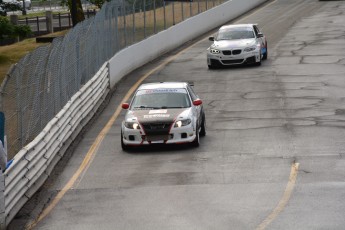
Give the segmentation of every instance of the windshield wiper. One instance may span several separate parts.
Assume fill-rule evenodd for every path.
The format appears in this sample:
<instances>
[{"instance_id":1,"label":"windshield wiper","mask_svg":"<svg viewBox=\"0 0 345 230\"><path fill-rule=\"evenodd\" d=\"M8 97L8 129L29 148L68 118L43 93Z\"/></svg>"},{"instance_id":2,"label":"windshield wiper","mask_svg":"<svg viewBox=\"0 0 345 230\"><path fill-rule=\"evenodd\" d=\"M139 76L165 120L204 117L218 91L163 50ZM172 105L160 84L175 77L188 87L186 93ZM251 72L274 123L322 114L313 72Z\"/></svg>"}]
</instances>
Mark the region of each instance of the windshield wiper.
<instances>
[{"instance_id":1,"label":"windshield wiper","mask_svg":"<svg viewBox=\"0 0 345 230\"><path fill-rule=\"evenodd\" d=\"M142 106L138 106L132 107L135 109L160 109L160 107L145 106L141 105Z\"/></svg>"},{"instance_id":2,"label":"windshield wiper","mask_svg":"<svg viewBox=\"0 0 345 230\"><path fill-rule=\"evenodd\" d=\"M165 109L172 109L183 108L187 108L184 106L163 106L160 108Z\"/></svg>"}]
</instances>

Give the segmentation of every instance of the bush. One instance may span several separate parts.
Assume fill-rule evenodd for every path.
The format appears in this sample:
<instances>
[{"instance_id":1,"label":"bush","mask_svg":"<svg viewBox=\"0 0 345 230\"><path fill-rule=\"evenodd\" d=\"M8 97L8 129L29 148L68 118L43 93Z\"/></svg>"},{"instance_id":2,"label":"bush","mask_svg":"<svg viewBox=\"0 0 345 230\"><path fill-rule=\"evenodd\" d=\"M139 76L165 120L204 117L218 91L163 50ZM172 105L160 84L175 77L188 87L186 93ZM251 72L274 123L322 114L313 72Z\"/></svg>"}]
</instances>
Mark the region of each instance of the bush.
<instances>
[{"instance_id":1,"label":"bush","mask_svg":"<svg viewBox=\"0 0 345 230\"><path fill-rule=\"evenodd\" d=\"M31 35L32 33L31 28L27 25L16 25L18 26L14 26L14 35L17 36L22 39L27 37Z\"/></svg>"},{"instance_id":2,"label":"bush","mask_svg":"<svg viewBox=\"0 0 345 230\"><path fill-rule=\"evenodd\" d=\"M14 25L12 25L8 19L6 18L8 17L0 16L0 39L3 39L9 37L14 33Z\"/></svg>"},{"instance_id":3,"label":"bush","mask_svg":"<svg viewBox=\"0 0 345 230\"><path fill-rule=\"evenodd\" d=\"M1 16L0 17L0 40L7 38L14 38L18 37L21 39L27 37L32 34L31 28L27 25L15 25L11 24L7 17Z\"/></svg>"}]
</instances>

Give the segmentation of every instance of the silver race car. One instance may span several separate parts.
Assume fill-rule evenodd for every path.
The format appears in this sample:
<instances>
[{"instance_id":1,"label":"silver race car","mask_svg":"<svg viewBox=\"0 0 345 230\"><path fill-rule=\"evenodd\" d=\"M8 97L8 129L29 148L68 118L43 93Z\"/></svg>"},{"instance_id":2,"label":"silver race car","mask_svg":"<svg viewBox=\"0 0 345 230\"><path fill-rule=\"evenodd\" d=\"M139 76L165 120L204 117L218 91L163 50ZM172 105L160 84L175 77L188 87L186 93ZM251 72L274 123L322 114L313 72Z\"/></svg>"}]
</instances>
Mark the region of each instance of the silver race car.
<instances>
[{"instance_id":1,"label":"silver race car","mask_svg":"<svg viewBox=\"0 0 345 230\"><path fill-rule=\"evenodd\" d=\"M206 122L202 102L194 92L190 84L183 82L167 82L165 83L155 83L143 84L138 88L133 97L130 104L126 103L122 104L122 109L128 109L125 119L122 123L121 132L121 145L123 150L127 150L130 146L135 146L155 144L176 144L189 143L194 146L199 146L200 137L206 134L205 126Z\"/></svg>"},{"instance_id":2,"label":"silver race car","mask_svg":"<svg viewBox=\"0 0 345 230\"><path fill-rule=\"evenodd\" d=\"M226 65L251 64L261 65L261 61L267 59L268 52L267 47L267 42L266 38L260 30L256 24L240 24L236 25L230 25L222 26L219 30L215 37L210 37L209 40L214 42L207 50L207 64L210 69L216 68L222 65Z\"/></svg>"}]
</instances>

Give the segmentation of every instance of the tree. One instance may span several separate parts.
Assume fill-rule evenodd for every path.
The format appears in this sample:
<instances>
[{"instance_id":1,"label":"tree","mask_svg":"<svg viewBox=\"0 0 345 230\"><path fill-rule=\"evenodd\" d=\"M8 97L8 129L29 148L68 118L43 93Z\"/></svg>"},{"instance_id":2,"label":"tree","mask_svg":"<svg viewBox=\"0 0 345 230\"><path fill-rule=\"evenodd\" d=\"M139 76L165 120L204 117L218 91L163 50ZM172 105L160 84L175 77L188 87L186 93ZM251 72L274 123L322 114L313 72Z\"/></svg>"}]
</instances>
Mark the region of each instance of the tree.
<instances>
[{"instance_id":1,"label":"tree","mask_svg":"<svg viewBox=\"0 0 345 230\"><path fill-rule=\"evenodd\" d=\"M82 8L81 0L62 0L61 3L62 6L66 6L67 5L70 11L72 18L72 22L74 27L77 23L78 23L86 19L85 18L84 12Z\"/></svg>"},{"instance_id":2,"label":"tree","mask_svg":"<svg viewBox=\"0 0 345 230\"><path fill-rule=\"evenodd\" d=\"M89 2L95 5L100 9L102 6L106 1L108 2L111 0L89 0Z\"/></svg>"},{"instance_id":3,"label":"tree","mask_svg":"<svg viewBox=\"0 0 345 230\"><path fill-rule=\"evenodd\" d=\"M17 3L7 2L3 2L3 0L0 0L0 6L5 12L12 11L22 10L22 7L18 1L18 5Z\"/></svg>"}]
</instances>

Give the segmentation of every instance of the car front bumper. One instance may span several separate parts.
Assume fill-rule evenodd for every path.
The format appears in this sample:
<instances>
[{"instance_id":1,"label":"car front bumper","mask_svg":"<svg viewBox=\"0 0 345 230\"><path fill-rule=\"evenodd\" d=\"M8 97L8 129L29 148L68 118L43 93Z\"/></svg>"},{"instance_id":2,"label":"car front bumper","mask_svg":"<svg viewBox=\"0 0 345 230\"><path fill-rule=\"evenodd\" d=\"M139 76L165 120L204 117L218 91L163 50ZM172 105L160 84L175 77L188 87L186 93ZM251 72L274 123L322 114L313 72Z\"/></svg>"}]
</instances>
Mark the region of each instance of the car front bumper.
<instances>
[{"instance_id":1,"label":"car front bumper","mask_svg":"<svg viewBox=\"0 0 345 230\"><path fill-rule=\"evenodd\" d=\"M177 128L171 128L169 134L161 135L147 135L140 129L129 129L122 124L122 138L123 144L130 146L135 146L155 144L178 144L189 143L194 141L196 137L196 132L192 125L189 125Z\"/></svg>"},{"instance_id":2,"label":"car front bumper","mask_svg":"<svg viewBox=\"0 0 345 230\"><path fill-rule=\"evenodd\" d=\"M242 52L241 54L235 55L224 55L222 52L218 54L213 54L208 51L207 56L207 63L208 65L212 65L212 61L214 60L219 62L220 64L225 65L238 65L248 63L257 63L261 61L261 54L259 50L255 50L251 52Z\"/></svg>"}]
</instances>

